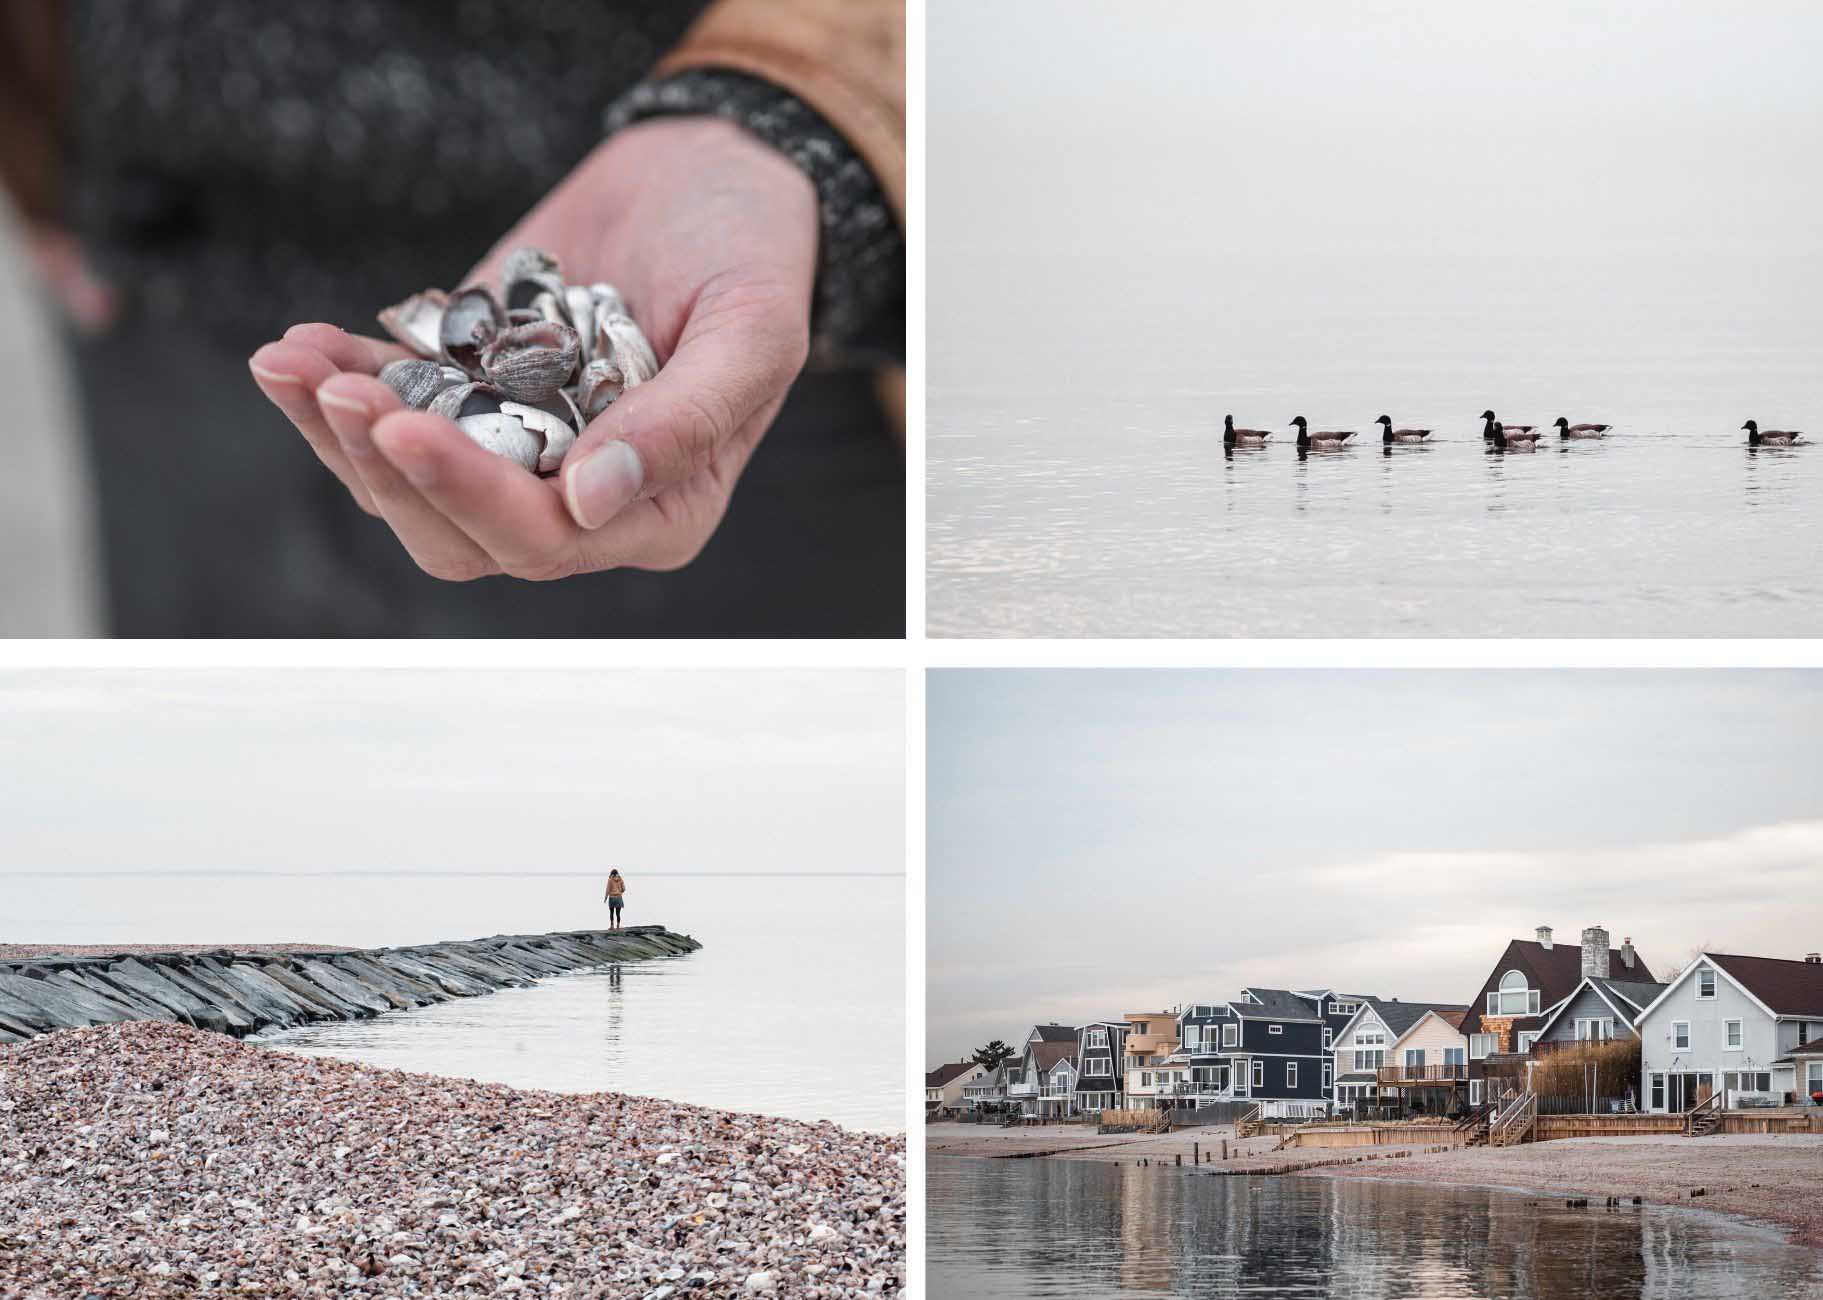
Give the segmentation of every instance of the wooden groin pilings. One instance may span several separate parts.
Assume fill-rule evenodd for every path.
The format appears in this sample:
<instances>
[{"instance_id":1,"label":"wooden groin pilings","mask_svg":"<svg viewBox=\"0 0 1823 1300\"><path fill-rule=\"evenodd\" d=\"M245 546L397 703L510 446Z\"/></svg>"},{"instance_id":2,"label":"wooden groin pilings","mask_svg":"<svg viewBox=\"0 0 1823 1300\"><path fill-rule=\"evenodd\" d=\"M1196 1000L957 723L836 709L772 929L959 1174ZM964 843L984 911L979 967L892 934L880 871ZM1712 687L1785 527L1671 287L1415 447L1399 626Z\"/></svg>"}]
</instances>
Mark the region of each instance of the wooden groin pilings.
<instances>
[{"instance_id":1,"label":"wooden groin pilings","mask_svg":"<svg viewBox=\"0 0 1823 1300\"><path fill-rule=\"evenodd\" d=\"M0 1043L14 1042L57 1029L139 1020L176 1022L237 1036L319 1022L354 1019L535 983L541 977L619 963L683 954L702 947L694 939L654 925L610 931L593 930L505 936L394 948L238 952L233 949L0 959Z\"/></svg>"}]
</instances>

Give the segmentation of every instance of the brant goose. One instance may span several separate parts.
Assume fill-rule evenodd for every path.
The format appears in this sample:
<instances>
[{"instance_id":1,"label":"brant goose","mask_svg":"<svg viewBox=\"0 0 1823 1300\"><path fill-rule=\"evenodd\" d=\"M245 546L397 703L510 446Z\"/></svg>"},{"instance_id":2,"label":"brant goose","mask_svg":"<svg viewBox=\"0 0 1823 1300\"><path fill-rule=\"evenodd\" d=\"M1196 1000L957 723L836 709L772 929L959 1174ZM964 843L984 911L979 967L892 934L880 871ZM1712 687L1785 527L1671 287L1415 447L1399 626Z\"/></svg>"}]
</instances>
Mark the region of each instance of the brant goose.
<instances>
[{"instance_id":1,"label":"brant goose","mask_svg":"<svg viewBox=\"0 0 1823 1300\"><path fill-rule=\"evenodd\" d=\"M1492 424L1491 441L1495 448L1501 450L1513 449L1530 451L1535 450L1540 434L1533 428L1518 426L1509 428L1496 421Z\"/></svg>"},{"instance_id":2,"label":"brant goose","mask_svg":"<svg viewBox=\"0 0 1823 1300\"><path fill-rule=\"evenodd\" d=\"M1748 444L1756 446L1761 445L1786 446L1800 445L1804 440L1804 435L1800 431L1759 430L1756 420L1750 419L1741 427L1749 432Z\"/></svg>"},{"instance_id":3,"label":"brant goose","mask_svg":"<svg viewBox=\"0 0 1823 1300\"><path fill-rule=\"evenodd\" d=\"M1493 441L1496 424L1496 417L1494 412L1490 409L1484 411L1481 417L1484 421L1484 427L1483 434L1484 440ZM1525 425L1505 425L1506 434L1510 439L1517 433L1531 433L1535 426Z\"/></svg>"},{"instance_id":4,"label":"brant goose","mask_svg":"<svg viewBox=\"0 0 1823 1300\"><path fill-rule=\"evenodd\" d=\"M1428 429L1393 429L1390 417L1383 414L1374 421L1383 426L1383 443L1420 443L1429 437L1432 431Z\"/></svg>"},{"instance_id":5,"label":"brant goose","mask_svg":"<svg viewBox=\"0 0 1823 1300\"><path fill-rule=\"evenodd\" d=\"M1554 423L1560 434L1560 439L1585 439L1602 438L1612 426L1608 424L1582 423L1572 425L1568 423L1567 418L1560 416Z\"/></svg>"},{"instance_id":6,"label":"brant goose","mask_svg":"<svg viewBox=\"0 0 1823 1300\"><path fill-rule=\"evenodd\" d=\"M1302 449L1312 448L1335 449L1342 447L1346 440L1354 436L1354 431L1321 431L1314 433L1308 432L1306 417L1298 416L1291 423L1298 428L1297 445Z\"/></svg>"},{"instance_id":7,"label":"brant goose","mask_svg":"<svg viewBox=\"0 0 1823 1300\"><path fill-rule=\"evenodd\" d=\"M1250 429L1238 429L1234 426L1232 414L1225 416L1224 443L1229 446L1262 446L1271 435L1269 431Z\"/></svg>"}]
</instances>

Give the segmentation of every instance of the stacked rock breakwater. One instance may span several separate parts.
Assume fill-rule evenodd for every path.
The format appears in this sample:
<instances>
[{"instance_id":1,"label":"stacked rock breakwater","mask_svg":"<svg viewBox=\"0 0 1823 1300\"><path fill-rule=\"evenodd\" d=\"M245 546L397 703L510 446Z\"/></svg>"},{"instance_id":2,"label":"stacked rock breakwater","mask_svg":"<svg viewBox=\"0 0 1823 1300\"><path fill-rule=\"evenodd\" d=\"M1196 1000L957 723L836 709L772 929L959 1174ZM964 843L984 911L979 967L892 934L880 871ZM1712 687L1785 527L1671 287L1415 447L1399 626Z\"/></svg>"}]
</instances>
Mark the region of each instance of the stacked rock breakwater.
<instances>
[{"instance_id":1,"label":"stacked rock breakwater","mask_svg":"<svg viewBox=\"0 0 1823 1300\"><path fill-rule=\"evenodd\" d=\"M298 1056L169 1023L138 1023L59 1031L0 1049L0 1296L48 1300L88 1296L117 1300L199 1296L523 1296L655 1300L754 1295L829 1300L898 1294L906 1283L905 1139L615 1094L564 1095Z\"/></svg>"},{"instance_id":2,"label":"stacked rock breakwater","mask_svg":"<svg viewBox=\"0 0 1823 1300\"><path fill-rule=\"evenodd\" d=\"M284 952L219 950L69 955L0 960L0 1043L18 1042L53 1030L138 1021L162 1021L236 1036L324 1021L355 1019L535 983L540 977L617 963L682 954L701 948L699 942L656 925L613 930L509 936L375 950L299 949Z\"/></svg>"}]
</instances>

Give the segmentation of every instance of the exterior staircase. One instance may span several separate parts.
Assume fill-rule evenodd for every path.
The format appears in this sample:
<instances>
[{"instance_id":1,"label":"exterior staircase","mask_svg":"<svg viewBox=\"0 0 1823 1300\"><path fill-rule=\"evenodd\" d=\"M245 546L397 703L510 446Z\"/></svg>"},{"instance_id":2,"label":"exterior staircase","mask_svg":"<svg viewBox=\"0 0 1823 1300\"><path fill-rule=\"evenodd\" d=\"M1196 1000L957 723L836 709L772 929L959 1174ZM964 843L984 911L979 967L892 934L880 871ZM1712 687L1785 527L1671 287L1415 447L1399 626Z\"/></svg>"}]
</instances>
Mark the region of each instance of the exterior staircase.
<instances>
[{"instance_id":1,"label":"exterior staircase","mask_svg":"<svg viewBox=\"0 0 1823 1300\"><path fill-rule=\"evenodd\" d=\"M1724 1092L1717 1091L1685 1112L1684 1132L1686 1136L1701 1137L1714 1133L1722 1125Z\"/></svg>"},{"instance_id":2,"label":"exterior staircase","mask_svg":"<svg viewBox=\"0 0 1823 1300\"><path fill-rule=\"evenodd\" d=\"M1489 1127L1488 1142L1497 1148L1519 1144L1532 1136L1536 1127L1538 1099L1534 1092L1527 1090L1519 1095L1496 1116Z\"/></svg>"},{"instance_id":3,"label":"exterior staircase","mask_svg":"<svg viewBox=\"0 0 1823 1300\"><path fill-rule=\"evenodd\" d=\"M1489 1137L1490 1122L1495 1108L1491 1103L1484 1102L1476 1106L1462 1119L1454 1125L1454 1131L1466 1133L1465 1146L1474 1147L1486 1145Z\"/></svg>"},{"instance_id":4,"label":"exterior staircase","mask_svg":"<svg viewBox=\"0 0 1823 1300\"><path fill-rule=\"evenodd\" d=\"M1256 1136L1263 1131L1262 1106L1256 1103L1236 1119L1235 1128L1237 1139L1244 1139Z\"/></svg>"}]
</instances>

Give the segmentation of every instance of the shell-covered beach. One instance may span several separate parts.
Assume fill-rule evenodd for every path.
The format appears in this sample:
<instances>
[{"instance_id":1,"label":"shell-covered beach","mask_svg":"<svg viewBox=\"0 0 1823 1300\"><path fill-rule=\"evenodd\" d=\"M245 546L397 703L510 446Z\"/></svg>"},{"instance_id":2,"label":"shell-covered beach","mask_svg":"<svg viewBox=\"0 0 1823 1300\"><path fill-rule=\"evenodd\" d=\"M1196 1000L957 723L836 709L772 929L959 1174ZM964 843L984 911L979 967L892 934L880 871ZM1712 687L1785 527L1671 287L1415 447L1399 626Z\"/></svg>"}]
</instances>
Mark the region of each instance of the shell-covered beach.
<instances>
[{"instance_id":1,"label":"shell-covered beach","mask_svg":"<svg viewBox=\"0 0 1823 1300\"><path fill-rule=\"evenodd\" d=\"M564 1095L289 1055L181 1025L146 1022L57 1031L0 1051L0 1293L25 1297L147 1297L204 1294L642 1296L772 1294L818 1298L895 1294L905 1286L905 1139L610 1093Z\"/></svg>"}]
</instances>

